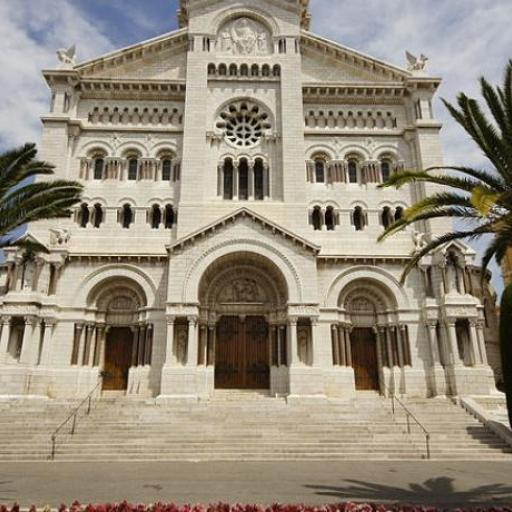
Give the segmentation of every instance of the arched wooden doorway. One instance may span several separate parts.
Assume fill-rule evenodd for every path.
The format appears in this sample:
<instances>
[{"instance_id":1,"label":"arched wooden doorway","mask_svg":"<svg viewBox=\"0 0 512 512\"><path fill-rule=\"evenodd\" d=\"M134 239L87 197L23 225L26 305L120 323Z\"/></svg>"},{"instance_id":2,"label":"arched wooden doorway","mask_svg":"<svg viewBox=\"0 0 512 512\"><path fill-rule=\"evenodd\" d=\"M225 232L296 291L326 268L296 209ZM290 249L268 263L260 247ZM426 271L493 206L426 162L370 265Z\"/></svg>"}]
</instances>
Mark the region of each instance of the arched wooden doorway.
<instances>
[{"instance_id":1,"label":"arched wooden doorway","mask_svg":"<svg viewBox=\"0 0 512 512\"><path fill-rule=\"evenodd\" d=\"M128 386L130 368L151 362L152 344L152 325L148 323L145 318L146 297L139 285L131 280L120 278L113 278L103 282L92 291L89 301L91 307L96 307L96 329L99 340L100 354L98 358L98 362L103 371L103 380L102 389L110 391L122 391L127 390Z\"/></svg>"},{"instance_id":2,"label":"arched wooden doorway","mask_svg":"<svg viewBox=\"0 0 512 512\"><path fill-rule=\"evenodd\" d=\"M213 327L215 333L214 360L216 389L269 389L273 341L271 327L286 323L287 289L285 279L275 264L260 255L245 252L224 256L211 265L204 274L200 284L201 322Z\"/></svg>"}]
</instances>

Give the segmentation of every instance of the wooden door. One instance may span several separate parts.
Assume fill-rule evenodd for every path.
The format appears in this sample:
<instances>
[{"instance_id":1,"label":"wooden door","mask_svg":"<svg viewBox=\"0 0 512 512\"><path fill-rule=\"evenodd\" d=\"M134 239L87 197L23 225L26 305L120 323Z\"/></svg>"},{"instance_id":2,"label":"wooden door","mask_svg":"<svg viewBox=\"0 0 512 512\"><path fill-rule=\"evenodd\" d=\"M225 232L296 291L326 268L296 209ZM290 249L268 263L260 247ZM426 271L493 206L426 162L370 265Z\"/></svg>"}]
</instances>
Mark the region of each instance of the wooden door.
<instances>
[{"instance_id":1,"label":"wooden door","mask_svg":"<svg viewBox=\"0 0 512 512\"><path fill-rule=\"evenodd\" d=\"M377 347L375 335L371 328L354 328L351 334L351 345L353 365L355 376L355 384L357 390L379 390L378 360L377 359Z\"/></svg>"},{"instance_id":2,"label":"wooden door","mask_svg":"<svg viewBox=\"0 0 512 512\"><path fill-rule=\"evenodd\" d=\"M270 385L268 332L268 325L263 317L246 317L242 319L237 316L223 316L217 327L216 355L215 364L215 388L220 389L268 389Z\"/></svg>"},{"instance_id":3,"label":"wooden door","mask_svg":"<svg viewBox=\"0 0 512 512\"><path fill-rule=\"evenodd\" d=\"M105 350L105 356L103 386L103 390L126 390L128 386L128 375L131 362L133 343L133 331L129 328L111 328L107 334Z\"/></svg>"}]
</instances>

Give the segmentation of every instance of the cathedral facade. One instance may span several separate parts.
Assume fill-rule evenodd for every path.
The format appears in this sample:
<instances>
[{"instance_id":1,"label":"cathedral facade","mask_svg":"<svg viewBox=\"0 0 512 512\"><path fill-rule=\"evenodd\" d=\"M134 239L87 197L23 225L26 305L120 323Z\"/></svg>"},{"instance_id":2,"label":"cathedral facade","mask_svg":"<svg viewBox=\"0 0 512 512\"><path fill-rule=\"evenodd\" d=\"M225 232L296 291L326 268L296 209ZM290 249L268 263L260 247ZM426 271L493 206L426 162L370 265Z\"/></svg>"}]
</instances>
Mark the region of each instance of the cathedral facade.
<instances>
[{"instance_id":1,"label":"cathedral facade","mask_svg":"<svg viewBox=\"0 0 512 512\"><path fill-rule=\"evenodd\" d=\"M102 376L102 390L166 401L208 399L219 389L258 389L295 399L352 397L366 390L426 397L494 392L499 367L492 291L482 282L472 249L457 242L424 259L402 286L400 276L412 253L447 227L443 221L425 223L420 231L406 231L380 244L376 238L413 203L436 190L428 184L399 190L378 188L392 173L442 164L439 122L435 120L431 103L441 80L426 74L426 59L409 56L408 70L391 65L309 32L308 0L181 0L178 30L78 65L70 53L60 52L60 68L43 72L52 94L51 109L43 119L42 158L55 164L58 177L82 181L86 190L73 218L30 225L25 237L37 240L49 249L32 257L9 248L2 279L0 353L0 394L74 398L88 394Z\"/></svg>"}]
</instances>

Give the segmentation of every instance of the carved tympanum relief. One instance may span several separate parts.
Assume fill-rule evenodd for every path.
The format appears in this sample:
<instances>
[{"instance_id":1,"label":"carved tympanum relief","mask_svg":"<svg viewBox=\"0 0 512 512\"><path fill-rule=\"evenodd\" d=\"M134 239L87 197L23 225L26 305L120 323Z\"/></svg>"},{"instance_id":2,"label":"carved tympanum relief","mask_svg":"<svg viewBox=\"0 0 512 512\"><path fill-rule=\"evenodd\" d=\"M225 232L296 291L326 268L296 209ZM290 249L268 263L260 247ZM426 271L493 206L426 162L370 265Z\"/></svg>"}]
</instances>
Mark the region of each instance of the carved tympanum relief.
<instances>
[{"instance_id":1,"label":"carved tympanum relief","mask_svg":"<svg viewBox=\"0 0 512 512\"><path fill-rule=\"evenodd\" d=\"M217 50L222 53L236 55L265 55L271 53L272 46L270 34L266 28L260 23L247 17L242 17L230 21L223 26L219 32L217 40Z\"/></svg>"},{"instance_id":2,"label":"carved tympanum relief","mask_svg":"<svg viewBox=\"0 0 512 512\"><path fill-rule=\"evenodd\" d=\"M248 278L241 278L230 282L222 291L219 297L220 303L258 303L264 301L264 295L255 280Z\"/></svg>"}]
</instances>

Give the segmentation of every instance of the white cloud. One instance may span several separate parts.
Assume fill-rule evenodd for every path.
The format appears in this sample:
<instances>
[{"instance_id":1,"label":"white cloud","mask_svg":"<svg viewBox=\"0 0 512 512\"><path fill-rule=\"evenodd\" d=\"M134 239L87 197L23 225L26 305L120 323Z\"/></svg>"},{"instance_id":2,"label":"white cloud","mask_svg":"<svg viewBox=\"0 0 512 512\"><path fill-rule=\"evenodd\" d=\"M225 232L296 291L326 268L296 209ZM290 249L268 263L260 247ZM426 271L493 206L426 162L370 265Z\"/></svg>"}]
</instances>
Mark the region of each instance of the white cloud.
<instances>
[{"instance_id":1,"label":"white cloud","mask_svg":"<svg viewBox=\"0 0 512 512\"><path fill-rule=\"evenodd\" d=\"M438 96L454 102L458 92L462 91L473 96L479 96L478 78L483 75L492 82L500 82L507 62L512 56L512 32L509 27L512 16L512 2L507 0L378 0L312 0L313 30L341 43L400 66L405 66L405 49L417 54L424 53L430 57L428 71L432 74L444 78ZM435 107L437 117L445 124L442 133L446 164L470 164L474 166L488 166L489 164L476 146L452 119L438 98ZM493 270L495 287L500 291L503 287L500 270L495 264ZM485 243L472 244L481 253Z\"/></svg>"},{"instance_id":2,"label":"white cloud","mask_svg":"<svg viewBox=\"0 0 512 512\"><path fill-rule=\"evenodd\" d=\"M2 94L0 105L0 148L21 144L27 141L39 141L41 128L38 118L49 110L49 92L41 73L42 69L55 67L57 63L55 52L58 48L67 47L76 42L80 59L92 57L110 50L112 46L108 38L104 35L74 7L70 3L59 0L1 0L0 5L0 68L2 72L0 83Z\"/></svg>"}]
</instances>

